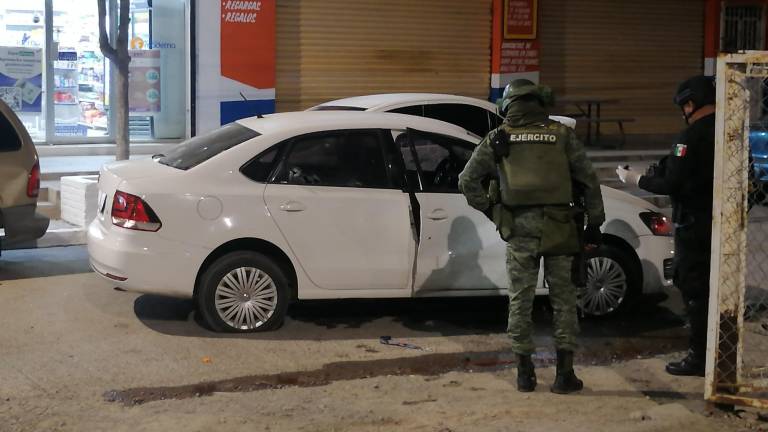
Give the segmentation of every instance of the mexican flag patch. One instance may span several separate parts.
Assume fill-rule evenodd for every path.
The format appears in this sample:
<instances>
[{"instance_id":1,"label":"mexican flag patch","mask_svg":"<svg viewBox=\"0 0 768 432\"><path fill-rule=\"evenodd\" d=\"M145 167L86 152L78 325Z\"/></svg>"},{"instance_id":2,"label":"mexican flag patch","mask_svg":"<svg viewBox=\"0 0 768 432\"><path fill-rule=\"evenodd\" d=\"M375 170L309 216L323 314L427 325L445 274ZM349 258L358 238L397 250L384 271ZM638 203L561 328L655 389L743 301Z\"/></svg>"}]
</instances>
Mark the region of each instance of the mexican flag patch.
<instances>
[{"instance_id":1,"label":"mexican flag patch","mask_svg":"<svg viewBox=\"0 0 768 432\"><path fill-rule=\"evenodd\" d=\"M677 144L674 149L674 155L677 157L683 157L686 155L687 151L687 145L683 144Z\"/></svg>"}]
</instances>

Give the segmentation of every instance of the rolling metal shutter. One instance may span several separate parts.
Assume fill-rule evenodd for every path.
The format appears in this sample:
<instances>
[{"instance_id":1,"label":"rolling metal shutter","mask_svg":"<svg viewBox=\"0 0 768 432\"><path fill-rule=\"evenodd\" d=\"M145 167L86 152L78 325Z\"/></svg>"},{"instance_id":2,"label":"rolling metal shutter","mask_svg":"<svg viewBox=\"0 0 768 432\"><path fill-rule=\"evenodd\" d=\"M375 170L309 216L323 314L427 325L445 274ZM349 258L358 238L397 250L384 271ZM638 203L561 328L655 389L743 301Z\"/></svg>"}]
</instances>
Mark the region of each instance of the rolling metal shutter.
<instances>
[{"instance_id":1,"label":"rolling metal shutter","mask_svg":"<svg viewBox=\"0 0 768 432\"><path fill-rule=\"evenodd\" d=\"M377 0L277 0L277 73L276 96L278 111L305 109L325 101L351 96L375 93L404 92L442 92L488 99L490 73L491 0L391 0L386 2Z\"/></svg>"},{"instance_id":2,"label":"rolling metal shutter","mask_svg":"<svg viewBox=\"0 0 768 432\"><path fill-rule=\"evenodd\" d=\"M702 0L646 0L642 1L614 0L540 0L541 74L542 83L549 85L560 95L579 96L595 96L620 99L620 103L603 105L602 113L603 117L632 117L637 121L626 125L627 133L662 134L676 133L684 126L679 109L673 105L672 98L679 82L690 76L702 73L704 36L703 5ZM616 124L606 124L602 130L606 133L616 133Z\"/></svg>"}]
</instances>

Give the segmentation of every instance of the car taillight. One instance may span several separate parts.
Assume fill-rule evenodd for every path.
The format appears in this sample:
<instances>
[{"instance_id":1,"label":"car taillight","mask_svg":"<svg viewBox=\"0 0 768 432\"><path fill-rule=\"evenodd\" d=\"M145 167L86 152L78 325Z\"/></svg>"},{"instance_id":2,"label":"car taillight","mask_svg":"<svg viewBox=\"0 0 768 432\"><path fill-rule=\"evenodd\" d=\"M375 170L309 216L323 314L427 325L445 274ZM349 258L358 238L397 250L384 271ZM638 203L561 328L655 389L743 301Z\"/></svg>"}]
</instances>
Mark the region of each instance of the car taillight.
<instances>
[{"instance_id":1,"label":"car taillight","mask_svg":"<svg viewBox=\"0 0 768 432\"><path fill-rule=\"evenodd\" d=\"M27 192L27 196L31 198L37 198L39 194L41 178L40 171L39 161L36 161L31 171L28 176Z\"/></svg>"},{"instance_id":2,"label":"car taillight","mask_svg":"<svg viewBox=\"0 0 768 432\"><path fill-rule=\"evenodd\" d=\"M639 215L641 219L654 235L661 236L671 236L673 233L673 226L669 219L663 214L656 212L644 212Z\"/></svg>"},{"instance_id":3,"label":"car taillight","mask_svg":"<svg viewBox=\"0 0 768 432\"><path fill-rule=\"evenodd\" d=\"M137 196L117 190L114 195L111 213L113 224L123 228L144 231L149 231L154 232L159 230L162 225L159 219L150 206L143 200Z\"/></svg>"}]
</instances>

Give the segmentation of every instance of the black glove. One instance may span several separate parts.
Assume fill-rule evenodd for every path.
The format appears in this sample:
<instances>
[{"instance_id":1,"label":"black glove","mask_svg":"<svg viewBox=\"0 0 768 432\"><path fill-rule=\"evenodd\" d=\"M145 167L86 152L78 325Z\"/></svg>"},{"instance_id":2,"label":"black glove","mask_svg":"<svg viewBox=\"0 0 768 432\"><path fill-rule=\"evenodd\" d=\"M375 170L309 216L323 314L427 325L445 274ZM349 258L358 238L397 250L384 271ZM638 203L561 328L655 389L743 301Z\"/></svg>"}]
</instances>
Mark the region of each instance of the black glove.
<instances>
[{"instance_id":1,"label":"black glove","mask_svg":"<svg viewBox=\"0 0 768 432\"><path fill-rule=\"evenodd\" d=\"M599 225L594 225L588 224L584 230L584 235L583 240L585 245L589 245L600 246L602 242L600 227Z\"/></svg>"},{"instance_id":2,"label":"black glove","mask_svg":"<svg viewBox=\"0 0 768 432\"><path fill-rule=\"evenodd\" d=\"M489 205L486 209L481 212L490 220L493 221L493 205Z\"/></svg>"}]
</instances>

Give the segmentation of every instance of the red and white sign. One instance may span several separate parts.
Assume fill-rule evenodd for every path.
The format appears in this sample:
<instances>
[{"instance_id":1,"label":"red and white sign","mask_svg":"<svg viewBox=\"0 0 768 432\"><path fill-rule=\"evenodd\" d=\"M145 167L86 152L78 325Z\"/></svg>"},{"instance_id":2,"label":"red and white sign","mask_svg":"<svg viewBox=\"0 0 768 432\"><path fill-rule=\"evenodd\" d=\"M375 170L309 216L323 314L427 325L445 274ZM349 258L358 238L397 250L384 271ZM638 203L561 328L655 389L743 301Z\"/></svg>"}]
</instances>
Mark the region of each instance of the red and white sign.
<instances>
[{"instance_id":1,"label":"red and white sign","mask_svg":"<svg viewBox=\"0 0 768 432\"><path fill-rule=\"evenodd\" d=\"M222 0L221 5L221 75L258 89L275 88L275 54L276 50L275 33L276 21L275 0L244 1Z\"/></svg>"},{"instance_id":2,"label":"red and white sign","mask_svg":"<svg viewBox=\"0 0 768 432\"><path fill-rule=\"evenodd\" d=\"M540 44L537 39L532 41L507 41L502 44L501 55L500 74L536 72L540 71Z\"/></svg>"},{"instance_id":3,"label":"red and white sign","mask_svg":"<svg viewBox=\"0 0 768 432\"><path fill-rule=\"evenodd\" d=\"M505 0L504 19L504 39L535 39L537 28L537 0Z\"/></svg>"}]
</instances>

